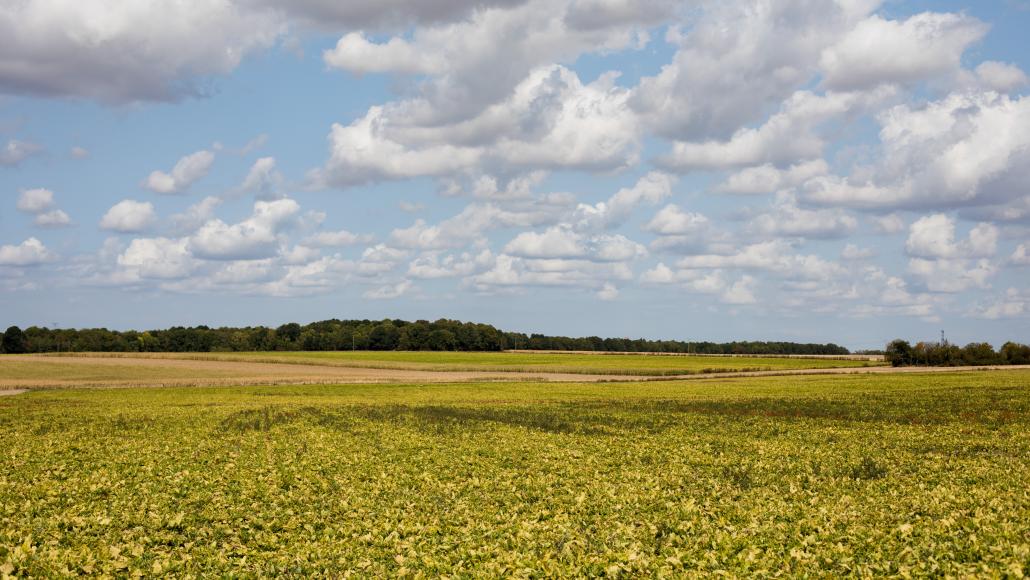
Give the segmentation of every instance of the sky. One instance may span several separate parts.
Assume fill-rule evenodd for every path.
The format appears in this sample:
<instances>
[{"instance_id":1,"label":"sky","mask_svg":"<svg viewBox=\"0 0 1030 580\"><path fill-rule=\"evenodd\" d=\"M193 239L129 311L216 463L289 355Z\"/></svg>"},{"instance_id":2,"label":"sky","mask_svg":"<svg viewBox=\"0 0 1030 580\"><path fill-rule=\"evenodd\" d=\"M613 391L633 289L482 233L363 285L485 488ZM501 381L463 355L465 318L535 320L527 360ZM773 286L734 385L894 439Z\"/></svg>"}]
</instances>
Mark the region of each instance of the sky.
<instances>
[{"instance_id":1,"label":"sky","mask_svg":"<svg viewBox=\"0 0 1030 580\"><path fill-rule=\"evenodd\" d=\"M375 3L328 0L18 0L0 5L0 324L153 329L175 325L272 325L337 318L462 319L524 332L695 340L777 340L833 342L853 348L878 348L894 337L930 341L944 330L951 342L1030 340L1030 44L1030 2L1023 0L946 1L856 0L385 0Z\"/></svg>"}]
</instances>

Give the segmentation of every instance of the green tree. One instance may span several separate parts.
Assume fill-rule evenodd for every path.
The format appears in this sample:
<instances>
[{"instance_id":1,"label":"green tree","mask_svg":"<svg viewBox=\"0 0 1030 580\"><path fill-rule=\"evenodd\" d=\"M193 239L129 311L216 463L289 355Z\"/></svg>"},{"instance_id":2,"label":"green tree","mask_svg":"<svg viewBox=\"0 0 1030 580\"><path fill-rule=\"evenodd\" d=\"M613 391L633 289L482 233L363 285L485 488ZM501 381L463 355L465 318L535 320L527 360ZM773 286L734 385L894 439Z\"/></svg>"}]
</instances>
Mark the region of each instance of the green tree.
<instances>
[{"instance_id":1,"label":"green tree","mask_svg":"<svg viewBox=\"0 0 1030 580\"><path fill-rule=\"evenodd\" d=\"M901 339L896 339L888 344L885 351L885 360L895 367L901 366L905 366L913 363L913 349L909 342Z\"/></svg>"},{"instance_id":2,"label":"green tree","mask_svg":"<svg viewBox=\"0 0 1030 580\"><path fill-rule=\"evenodd\" d=\"M7 329L3 335L2 342L3 352L11 354L22 354L27 352L28 348L28 344L25 336L22 330L17 326L12 326Z\"/></svg>"}]
</instances>

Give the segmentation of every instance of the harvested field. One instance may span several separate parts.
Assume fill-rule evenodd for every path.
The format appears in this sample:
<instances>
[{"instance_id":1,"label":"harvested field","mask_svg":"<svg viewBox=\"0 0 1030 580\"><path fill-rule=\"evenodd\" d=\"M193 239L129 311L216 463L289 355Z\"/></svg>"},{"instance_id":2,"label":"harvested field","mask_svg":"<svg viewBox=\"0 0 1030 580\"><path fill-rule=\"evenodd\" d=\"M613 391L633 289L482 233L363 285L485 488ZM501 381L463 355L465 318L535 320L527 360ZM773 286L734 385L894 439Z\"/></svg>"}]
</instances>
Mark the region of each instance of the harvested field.
<instances>
[{"instance_id":1,"label":"harvested field","mask_svg":"<svg viewBox=\"0 0 1030 580\"><path fill-rule=\"evenodd\" d=\"M855 366L812 368L766 368L746 360L740 367L702 368L682 374L648 374L637 368L629 368L622 372L617 368L574 367L571 373L568 368L540 365L511 368L483 365L481 370L465 366L455 370L462 362L431 366L396 362L394 368L369 365L368 361L341 360L327 357L286 357L268 353L269 358L258 361L251 357L198 354L164 354L99 354L55 356L11 355L0 357L0 389L95 387L136 387L282 385L362 383L437 383L513 381L573 382L605 382L700 379L713 377L728 378L790 375L957 372L994 368L978 367L895 368L880 366Z\"/></svg>"}]
</instances>

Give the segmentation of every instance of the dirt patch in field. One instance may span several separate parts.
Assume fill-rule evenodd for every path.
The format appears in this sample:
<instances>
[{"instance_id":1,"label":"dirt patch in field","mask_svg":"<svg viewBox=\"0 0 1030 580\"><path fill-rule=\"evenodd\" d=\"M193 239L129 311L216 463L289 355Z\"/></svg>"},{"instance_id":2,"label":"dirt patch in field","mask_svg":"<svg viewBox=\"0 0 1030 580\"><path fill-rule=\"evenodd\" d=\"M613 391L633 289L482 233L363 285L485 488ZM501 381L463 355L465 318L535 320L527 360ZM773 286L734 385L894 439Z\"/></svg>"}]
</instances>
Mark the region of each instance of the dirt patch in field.
<instances>
[{"instance_id":1,"label":"dirt patch in field","mask_svg":"<svg viewBox=\"0 0 1030 580\"><path fill-rule=\"evenodd\" d=\"M28 391L25 389L0 389L0 396L12 396L22 394Z\"/></svg>"}]
</instances>

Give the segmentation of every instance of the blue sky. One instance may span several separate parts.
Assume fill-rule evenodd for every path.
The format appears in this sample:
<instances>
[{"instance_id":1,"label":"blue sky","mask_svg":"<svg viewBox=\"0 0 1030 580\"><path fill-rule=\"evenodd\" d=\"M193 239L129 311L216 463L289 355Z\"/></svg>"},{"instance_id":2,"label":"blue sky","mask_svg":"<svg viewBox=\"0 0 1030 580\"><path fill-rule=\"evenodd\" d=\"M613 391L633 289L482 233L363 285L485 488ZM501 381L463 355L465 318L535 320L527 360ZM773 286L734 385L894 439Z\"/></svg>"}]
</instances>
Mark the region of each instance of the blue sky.
<instances>
[{"instance_id":1,"label":"blue sky","mask_svg":"<svg viewBox=\"0 0 1030 580\"><path fill-rule=\"evenodd\" d=\"M456 318L545 333L707 340L766 339L837 342L855 348L875 347L894 337L933 338L943 327L954 342L1030 340L1030 99L1027 95L1029 5L1024 2L773 1L679 2L664 0L451 0L433 5L405 0L377 3L150 0L119 9L100 1L29 0L0 10L0 92L0 316L4 324L150 328L179 324L248 325L340 318Z\"/></svg>"}]
</instances>

